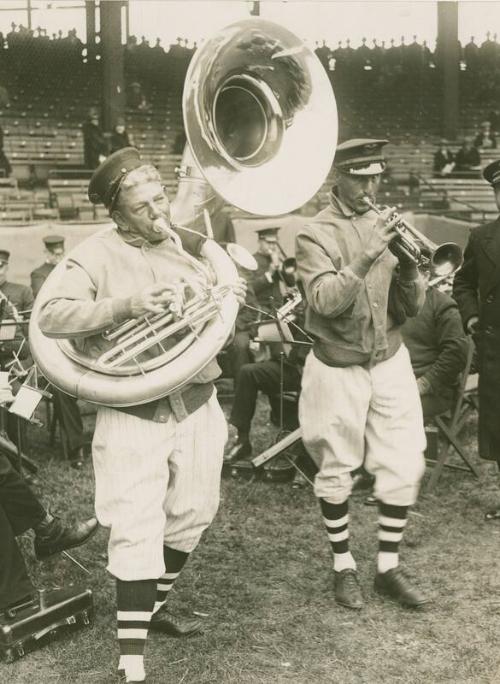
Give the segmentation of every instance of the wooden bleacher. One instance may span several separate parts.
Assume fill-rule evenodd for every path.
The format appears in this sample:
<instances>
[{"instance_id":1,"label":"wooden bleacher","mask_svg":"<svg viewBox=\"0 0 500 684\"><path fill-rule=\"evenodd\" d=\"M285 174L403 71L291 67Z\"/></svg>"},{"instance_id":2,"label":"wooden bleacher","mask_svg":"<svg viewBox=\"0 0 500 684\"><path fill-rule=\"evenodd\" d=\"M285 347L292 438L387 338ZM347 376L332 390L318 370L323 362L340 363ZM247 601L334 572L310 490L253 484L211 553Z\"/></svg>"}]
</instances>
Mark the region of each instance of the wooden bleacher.
<instances>
[{"instance_id":1,"label":"wooden bleacher","mask_svg":"<svg viewBox=\"0 0 500 684\"><path fill-rule=\"evenodd\" d=\"M498 209L490 185L481 178L476 179L448 178L440 178L428 179L420 190L420 206L425 209L438 210L444 210L447 214L464 215L474 221L485 221L490 220L498 215Z\"/></svg>"}]
</instances>

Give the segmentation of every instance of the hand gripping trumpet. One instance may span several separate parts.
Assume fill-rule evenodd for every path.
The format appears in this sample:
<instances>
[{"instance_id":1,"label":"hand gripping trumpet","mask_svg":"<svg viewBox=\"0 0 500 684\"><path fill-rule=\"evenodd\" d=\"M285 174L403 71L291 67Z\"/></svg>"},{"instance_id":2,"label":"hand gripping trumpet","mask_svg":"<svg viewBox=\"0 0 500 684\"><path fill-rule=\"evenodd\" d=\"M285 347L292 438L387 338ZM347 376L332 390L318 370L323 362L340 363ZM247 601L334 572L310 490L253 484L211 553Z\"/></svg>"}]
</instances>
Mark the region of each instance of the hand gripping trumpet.
<instances>
[{"instance_id":1,"label":"hand gripping trumpet","mask_svg":"<svg viewBox=\"0 0 500 684\"><path fill-rule=\"evenodd\" d=\"M450 242L437 245L404 219L401 215L395 212L392 218L399 217L395 227L398 234L389 245L390 251L397 257L402 257L411 261L420 267L429 265L432 275L441 278L448 277L460 268L463 262L463 254L461 249L457 244ZM383 208L376 206L366 195L362 200L379 215L383 213ZM423 255L423 250L429 251L432 256Z\"/></svg>"}]
</instances>

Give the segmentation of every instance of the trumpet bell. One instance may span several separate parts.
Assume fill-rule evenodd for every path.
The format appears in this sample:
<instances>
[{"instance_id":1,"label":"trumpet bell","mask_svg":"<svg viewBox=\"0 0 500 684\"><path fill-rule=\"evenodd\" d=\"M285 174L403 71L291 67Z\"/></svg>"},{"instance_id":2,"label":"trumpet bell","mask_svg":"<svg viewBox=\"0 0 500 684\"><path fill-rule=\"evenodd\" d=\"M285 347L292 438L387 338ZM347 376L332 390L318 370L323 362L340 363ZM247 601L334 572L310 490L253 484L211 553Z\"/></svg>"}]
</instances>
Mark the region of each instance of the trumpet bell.
<instances>
[{"instance_id":1,"label":"trumpet bell","mask_svg":"<svg viewBox=\"0 0 500 684\"><path fill-rule=\"evenodd\" d=\"M334 94L325 70L315 55L293 34L283 27L268 21L256 18L237 22L219 31L194 54L186 76L183 97L184 123L189 145L197 164L208 182L227 202L255 215L277 215L289 212L305 204L320 188L331 168L337 140L338 122Z\"/></svg>"},{"instance_id":2,"label":"trumpet bell","mask_svg":"<svg viewBox=\"0 0 500 684\"><path fill-rule=\"evenodd\" d=\"M460 268L463 262L463 254L461 249L456 243L444 243L436 247L433 253L431 261L433 275L439 277L445 277L451 275Z\"/></svg>"},{"instance_id":3,"label":"trumpet bell","mask_svg":"<svg viewBox=\"0 0 500 684\"><path fill-rule=\"evenodd\" d=\"M253 256L247 249L236 243L228 243L226 246L227 253L236 264L246 270L254 271L258 269L258 264L256 260Z\"/></svg>"}]
</instances>

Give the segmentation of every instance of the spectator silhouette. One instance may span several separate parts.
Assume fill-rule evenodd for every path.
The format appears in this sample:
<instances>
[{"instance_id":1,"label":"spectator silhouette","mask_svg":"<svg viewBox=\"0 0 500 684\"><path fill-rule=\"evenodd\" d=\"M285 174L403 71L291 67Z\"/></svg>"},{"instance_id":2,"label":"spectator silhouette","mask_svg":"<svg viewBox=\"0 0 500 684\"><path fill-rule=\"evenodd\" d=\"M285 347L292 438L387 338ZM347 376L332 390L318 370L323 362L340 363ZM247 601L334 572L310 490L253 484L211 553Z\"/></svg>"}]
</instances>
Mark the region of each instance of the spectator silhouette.
<instances>
[{"instance_id":1,"label":"spectator silhouette","mask_svg":"<svg viewBox=\"0 0 500 684\"><path fill-rule=\"evenodd\" d=\"M477 177L480 167L481 161L480 154L477 148L473 146L472 138L466 137L456 155L455 162L455 170L465 177Z\"/></svg>"},{"instance_id":2,"label":"spectator silhouette","mask_svg":"<svg viewBox=\"0 0 500 684\"><path fill-rule=\"evenodd\" d=\"M434 155L433 162L433 170L435 176L446 176L450 175L454 167L454 156L452 152L449 148L446 140L441 140L438 148Z\"/></svg>"},{"instance_id":3,"label":"spectator silhouette","mask_svg":"<svg viewBox=\"0 0 500 684\"><path fill-rule=\"evenodd\" d=\"M479 132L474 139L474 146L478 148L487 149L496 149L497 145L496 137L491 128L490 121L485 121L481 123Z\"/></svg>"},{"instance_id":4,"label":"spectator silhouette","mask_svg":"<svg viewBox=\"0 0 500 684\"><path fill-rule=\"evenodd\" d=\"M84 123L82 129L83 133L84 151L84 163L86 169L95 169L104 158L107 152L107 146L105 138L100 126L98 112L96 108L91 108L87 119Z\"/></svg>"},{"instance_id":5,"label":"spectator silhouette","mask_svg":"<svg viewBox=\"0 0 500 684\"><path fill-rule=\"evenodd\" d=\"M116 151L125 147L133 146L133 141L126 130L125 121L123 118L118 118L114 127L113 131L111 135L110 143L111 153Z\"/></svg>"}]
</instances>

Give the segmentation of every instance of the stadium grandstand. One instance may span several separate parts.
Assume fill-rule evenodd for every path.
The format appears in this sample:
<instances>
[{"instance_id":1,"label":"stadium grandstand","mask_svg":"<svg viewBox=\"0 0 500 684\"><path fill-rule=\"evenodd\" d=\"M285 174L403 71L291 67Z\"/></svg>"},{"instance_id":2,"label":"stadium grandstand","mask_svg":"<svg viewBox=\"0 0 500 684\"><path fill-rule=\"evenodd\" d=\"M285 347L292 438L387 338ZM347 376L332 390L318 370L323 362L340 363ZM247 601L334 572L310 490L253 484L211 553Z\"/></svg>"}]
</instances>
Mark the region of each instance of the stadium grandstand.
<instances>
[{"instance_id":1,"label":"stadium grandstand","mask_svg":"<svg viewBox=\"0 0 500 684\"><path fill-rule=\"evenodd\" d=\"M352 48L348 35L334 46L318 42L315 50L330 78L339 108L340 140L360 134L390 138L388 172L385 181L386 201L404 209L443 214L475 221L489 217L496 209L477 168L465 178L460 174L434 178L433 159L440 138L448 137L451 148L457 150L463 137L477 134L481 122L494 118L493 128L499 127L500 49L496 36L486 35L483 40L473 39L455 49L458 108L455 127L447 131L443 105L446 56L438 41L433 51L423 42L401 38L387 44L374 38ZM0 221L11 224L42 220L85 221L106 218L85 197L90 169L86 168L84 150L84 123L92 106L101 109L106 151L111 149L112 117L117 115L116 106L105 116L106 51L102 37L95 33L96 3L86 3L88 41L84 44L74 29L52 33L40 25L35 29L13 22L8 32L0 35L0 123L3 133L3 151L12 168L5 168L0 183ZM181 97L184 78L197 43L179 38L164 50L159 39L129 34L121 49L123 61L121 112L127 133L143 155L160 169L171 197L176 193L176 172L183 144ZM314 211L327 201L330 179L302 212ZM107 21L120 21L120 14L106 18L106 6L120 3L101 3L101 34ZM496 153L494 148L480 149L481 167L487 164ZM115 66L113 79L121 71ZM442 30L445 41L446 18Z\"/></svg>"}]
</instances>

